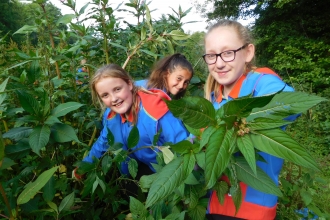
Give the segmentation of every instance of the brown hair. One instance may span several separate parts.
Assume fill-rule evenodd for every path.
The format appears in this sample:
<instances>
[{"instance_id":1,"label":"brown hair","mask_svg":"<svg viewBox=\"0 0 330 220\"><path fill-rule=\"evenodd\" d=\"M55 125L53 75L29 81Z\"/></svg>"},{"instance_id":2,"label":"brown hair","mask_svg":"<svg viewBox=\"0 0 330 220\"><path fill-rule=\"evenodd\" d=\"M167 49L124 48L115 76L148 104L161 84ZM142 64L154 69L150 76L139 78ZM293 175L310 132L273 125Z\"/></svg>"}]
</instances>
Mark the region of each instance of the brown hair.
<instances>
[{"instance_id":1,"label":"brown hair","mask_svg":"<svg viewBox=\"0 0 330 220\"><path fill-rule=\"evenodd\" d=\"M105 78L111 77L114 78L119 78L126 82L127 84L132 83L133 89L132 88L133 99L133 103L131 109L133 116L133 124L137 124L137 113L139 102L139 100L137 94L138 91L142 89L134 85L134 82L130 76L123 68L116 64L108 64L98 69L90 81L90 86L92 98L94 104L98 104L103 108L105 108L104 104L96 91L95 86L99 81Z\"/></svg>"},{"instance_id":2,"label":"brown hair","mask_svg":"<svg viewBox=\"0 0 330 220\"><path fill-rule=\"evenodd\" d=\"M244 26L240 23L236 21L223 19L219 21L210 27L205 35L204 42L209 33L216 29L220 27L229 27L233 28L236 33L241 40L243 41L243 45L253 44L253 38L248 28ZM220 90L220 86L210 73L209 74L206 81L204 94L205 98L211 101L211 93L215 91L215 97L219 96L216 93ZM245 72L248 72L256 68L255 65L255 58L253 58L250 63L246 63L245 70Z\"/></svg>"},{"instance_id":3,"label":"brown hair","mask_svg":"<svg viewBox=\"0 0 330 220\"><path fill-rule=\"evenodd\" d=\"M147 86L148 89L152 88L156 88L167 91L169 90L167 85L166 76L176 70L176 68L181 68L186 70L191 73L192 77L194 73L191 63L187 60L185 56L179 53L177 53L170 56L165 57L157 62L153 69L148 81ZM173 99L178 99L184 96L186 89L177 94L177 95L173 96Z\"/></svg>"}]
</instances>

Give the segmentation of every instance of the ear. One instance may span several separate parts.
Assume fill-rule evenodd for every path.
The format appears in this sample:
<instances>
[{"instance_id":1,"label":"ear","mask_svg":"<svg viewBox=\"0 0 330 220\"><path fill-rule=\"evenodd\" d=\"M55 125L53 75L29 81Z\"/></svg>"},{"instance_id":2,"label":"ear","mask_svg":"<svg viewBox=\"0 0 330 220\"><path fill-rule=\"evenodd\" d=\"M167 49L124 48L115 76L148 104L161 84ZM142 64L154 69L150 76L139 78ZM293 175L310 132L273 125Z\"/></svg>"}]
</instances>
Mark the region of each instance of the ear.
<instances>
[{"instance_id":1,"label":"ear","mask_svg":"<svg viewBox=\"0 0 330 220\"><path fill-rule=\"evenodd\" d=\"M255 54L255 46L253 44L249 44L246 49L246 58L245 62L247 63L251 61L253 58Z\"/></svg>"}]
</instances>

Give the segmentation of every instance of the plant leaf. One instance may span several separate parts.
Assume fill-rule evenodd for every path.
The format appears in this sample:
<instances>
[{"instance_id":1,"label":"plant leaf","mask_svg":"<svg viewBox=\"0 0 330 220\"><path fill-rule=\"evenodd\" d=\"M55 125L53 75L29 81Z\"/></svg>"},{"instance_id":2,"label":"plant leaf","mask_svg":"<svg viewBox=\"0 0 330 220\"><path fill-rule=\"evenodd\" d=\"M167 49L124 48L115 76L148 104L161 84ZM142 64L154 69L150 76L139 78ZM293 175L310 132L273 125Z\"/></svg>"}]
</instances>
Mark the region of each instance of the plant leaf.
<instances>
[{"instance_id":1,"label":"plant leaf","mask_svg":"<svg viewBox=\"0 0 330 220\"><path fill-rule=\"evenodd\" d=\"M158 174L156 173L149 175L144 175L140 178L139 182L142 189L149 189L151 186L153 182L156 178Z\"/></svg>"},{"instance_id":2,"label":"plant leaf","mask_svg":"<svg viewBox=\"0 0 330 220\"><path fill-rule=\"evenodd\" d=\"M179 30L172 30L171 32L166 35L172 36L171 37L175 40L185 40L189 38L191 36L187 34L186 34L183 32Z\"/></svg>"},{"instance_id":3,"label":"plant leaf","mask_svg":"<svg viewBox=\"0 0 330 220\"><path fill-rule=\"evenodd\" d=\"M0 85L0 107L2 103L5 99L7 95L6 93L3 93L7 84L9 77L5 79Z\"/></svg>"},{"instance_id":4,"label":"plant leaf","mask_svg":"<svg viewBox=\"0 0 330 220\"><path fill-rule=\"evenodd\" d=\"M46 120L44 123L50 126L51 126L56 123L62 123L57 117L50 115Z\"/></svg>"},{"instance_id":5,"label":"plant leaf","mask_svg":"<svg viewBox=\"0 0 330 220\"><path fill-rule=\"evenodd\" d=\"M191 149L193 144L189 141L188 140L185 140L181 141L175 144L171 145L170 145L172 150L178 153L182 154L187 153L189 149Z\"/></svg>"},{"instance_id":6,"label":"plant leaf","mask_svg":"<svg viewBox=\"0 0 330 220\"><path fill-rule=\"evenodd\" d=\"M75 141L80 143L73 128L69 125L56 123L51 128L51 137L57 142L62 143L71 141Z\"/></svg>"},{"instance_id":7,"label":"plant leaf","mask_svg":"<svg viewBox=\"0 0 330 220\"><path fill-rule=\"evenodd\" d=\"M233 134L233 129L227 130L225 126L221 126L212 134L210 138L209 143L206 149L206 154L205 159L206 157L205 174L205 178L206 184L208 189L212 188L228 165L231 157L232 152L230 152L231 145Z\"/></svg>"},{"instance_id":8,"label":"plant leaf","mask_svg":"<svg viewBox=\"0 0 330 220\"><path fill-rule=\"evenodd\" d=\"M209 140L210 138L217 129L218 128L216 128L212 126L208 127L207 127L202 134L200 144L200 149L201 149L209 143Z\"/></svg>"},{"instance_id":9,"label":"plant leaf","mask_svg":"<svg viewBox=\"0 0 330 220\"><path fill-rule=\"evenodd\" d=\"M254 174L248 163L243 159L245 158L236 158L236 162L234 163L238 180L239 180L253 188L262 192L275 195L278 196L282 196L282 194L279 188L278 187L274 182L261 168L257 167L257 174Z\"/></svg>"},{"instance_id":10,"label":"plant leaf","mask_svg":"<svg viewBox=\"0 0 330 220\"><path fill-rule=\"evenodd\" d=\"M16 164L12 159L5 157L4 157L1 162L2 162L0 167L0 171L3 170L4 170L10 167L15 164Z\"/></svg>"},{"instance_id":11,"label":"plant leaf","mask_svg":"<svg viewBox=\"0 0 330 220\"><path fill-rule=\"evenodd\" d=\"M321 102L326 100L325 98L305 93L301 92L282 92L275 95L271 102L265 106L260 108L254 108L247 120L247 122L259 117L264 117L276 119L282 119L288 116L304 112L314 106Z\"/></svg>"},{"instance_id":12,"label":"plant leaf","mask_svg":"<svg viewBox=\"0 0 330 220\"><path fill-rule=\"evenodd\" d=\"M56 193L55 186L55 179L53 175L45 185L43 188L43 197L45 201L52 201L55 196L55 191Z\"/></svg>"},{"instance_id":13,"label":"plant leaf","mask_svg":"<svg viewBox=\"0 0 330 220\"><path fill-rule=\"evenodd\" d=\"M59 19L56 23L56 25L58 25L62 23L63 24L67 24L71 22L72 20L72 19L76 18L76 15L72 14L66 14L60 18Z\"/></svg>"},{"instance_id":14,"label":"plant leaf","mask_svg":"<svg viewBox=\"0 0 330 220\"><path fill-rule=\"evenodd\" d=\"M29 144L28 142L28 138L26 138L19 141L14 145L7 145L5 148L5 155L9 157L14 160L19 159L26 156L26 155L30 153L31 149Z\"/></svg>"},{"instance_id":15,"label":"plant leaf","mask_svg":"<svg viewBox=\"0 0 330 220\"><path fill-rule=\"evenodd\" d=\"M72 207L74 203L75 193L73 192L71 193L64 198L61 202L59 206L59 212L64 211L69 211L70 209L70 207Z\"/></svg>"},{"instance_id":16,"label":"plant leaf","mask_svg":"<svg viewBox=\"0 0 330 220\"><path fill-rule=\"evenodd\" d=\"M256 165L255 150L251 139L249 135L239 136L237 139L237 144L238 148L243 155L246 160L254 173L255 175L256 173Z\"/></svg>"},{"instance_id":17,"label":"plant leaf","mask_svg":"<svg viewBox=\"0 0 330 220\"><path fill-rule=\"evenodd\" d=\"M139 131L137 127L138 126L133 126L133 127L130 132L128 138L127 143L128 141L128 148L132 148L136 146L138 144L139 140Z\"/></svg>"},{"instance_id":18,"label":"plant leaf","mask_svg":"<svg viewBox=\"0 0 330 220\"><path fill-rule=\"evenodd\" d=\"M17 199L17 204L20 205L26 203L35 196L38 192L49 180L53 175L58 168L58 166L57 166L45 171L41 174L38 177L35 182L30 182L26 187L20 194Z\"/></svg>"},{"instance_id":19,"label":"plant leaf","mask_svg":"<svg viewBox=\"0 0 330 220\"><path fill-rule=\"evenodd\" d=\"M161 171L158 174L156 178L152 184L149 191L146 202L146 208L147 208L153 205L160 200L166 197L171 193L172 193L174 189L184 182L185 178L183 174L184 174L183 165L183 157L179 157L174 160L172 160L169 164L165 165Z\"/></svg>"},{"instance_id":20,"label":"plant leaf","mask_svg":"<svg viewBox=\"0 0 330 220\"><path fill-rule=\"evenodd\" d=\"M171 101L165 100L168 107L174 116L180 118L186 124L191 127L195 129L199 129L216 124L215 117L215 111L212 103L205 99L200 97L185 97L178 100L169 100Z\"/></svg>"},{"instance_id":21,"label":"plant leaf","mask_svg":"<svg viewBox=\"0 0 330 220\"><path fill-rule=\"evenodd\" d=\"M206 208L200 205L198 205L192 209L190 209L188 210L188 214L191 219L192 220L198 220L205 219Z\"/></svg>"},{"instance_id":22,"label":"plant leaf","mask_svg":"<svg viewBox=\"0 0 330 220\"><path fill-rule=\"evenodd\" d=\"M239 184L238 183L238 187L233 190L232 191L231 189L233 189L233 186L230 188L230 194L231 194L235 207L236 211L235 209L235 216L239 210L242 203L243 198L242 197L242 192Z\"/></svg>"},{"instance_id":23,"label":"plant leaf","mask_svg":"<svg viewBox=\"0 0 330 220\"><path fill-rule=\"evenodd\" d=\"M148 213L148 212L144 206L140 201L135 198L131 196L130 197L130 202L129 204L130 210L133 216L133 219L145 219Z\"/></svg>"},{"instance_id":24,"label":"plant leaf","mask_svg":"<svg viewBox=\"0 0 330 220\"><path fill-rule=\"evenodd\" d=\"M52 115L56 117L60 117L66 115L66 114L79 108L84 105L85 104L83 104L76 102L68 102L59 105L54 109L52 111Z\"/></svg>"},{"instance_id":25,"label":"plant leaf","mask_svg":"<svg viewBox=\"0 0 330 220\"><path fill-rule=\"evenodd\" d=\"M255 148L263 152L279 157L297 164L302 166L308 168L318 171L319 170L318 166L315 161L307 151L298 143L282 130L278 128L274 129L266 130L253 131L250 136Z\"/></svg>"},{"instance_id":26,"label":"plant leaf","mask_svg":"<svg viewBox=\"0 0 330 220\"><path fill-rule=\"evenodd\" d=\"M261 118L256 118L252 121L247 123L247 127L252 130L261 130L277 128L281 127L285 125L287 125L293 122L294 121L283 120L279 120L267 118L265 118L259 117Z\"/></svg>"},{"instance_id":27,"label":"plant leaf","mask_svg":"<svg viewBox=\"0 0 330 220\"><path fill-rule=\"evenodd\" d=\"M35 97L28 93L22 90L19 90L16 92L17 94L23 109L33 115L37 116L42 115L40 111L40 106L38 102Z\"/></svg>"},{"instance_id":28,"label":"plant leaf","mask_svg":"<svg viewBox=\"0 0 330 220\"><path fill-rule=\"evenodd\" d=\"M40 150L48 144L50 135L50 129L48 125L44 125L42 126L40 125L35 127L29 137L29 143L31 148L34 152L40 156Z\"/></svg>"},{"instance_id":29,"label":"plant leaf","mask_svg":"<svg viewBox=\"0 0 330 220\"><path fill-rule=\"evenodd\" d=\"M170 149L169 150L169 146L165 146L167 147L161 147L160 150L162 151L164 159L165 164L167 164L171 161L173 160L174 156L174 155Z\"/></svg>"},{"instance_id":30,"label":"plant leaf","mask_svg":"<svg viewBox=\"0 0 330 220\"><path fill-rule=\"evenodd\" d=\"M218 196L219 203L223 205L224 203L224 196L228 193L229 189L228 184L224 181L220 181L218 182L217 182L213 188L215 191L216 189L217 198Z\"/></svg>"},{"instance_id":31,"label":"plant leaf","mask_svg":"<svg viewBox=\"0 0 330 220\"><path fill-rule=\"evenodd\" d=\"M23 27L18 30L14 33L13 34L13 35L18 34L27 34L31 32L36 32L38 31L38 27L36 26L24 25Z\"/></svg>"},{"instance_id":32,"label":"plant leaf","mask_svg":"<svg viewBox=\"0 0 330 220\"><path fill-rule=\"evenodd\" d=\"M11 139L17 141L22 140L20 139L27 138L29 136L33 129L30 127L16 127L18 128L13 128L11 129L7 132L3 134L3 138L6 138Z\"/></svg>"},{"instance_id":33,"label":"plant leaf","mask_svg":"<svg viewBox=\"0 0 330 220\"><path fill-rule=\"evenodd\" d=\"M271 95L255 97L250 97L246 96L235 99L228 102L222 106L223 111L224 115L224 120L228 117L235 116L241 118L247 117L251 112L253 108L260 107L262 107L268 104L272 99L275 95L275 94Z\"/></svg>"},{"instance_id":34,"label":"plant leaf","mask_svg":"<svg viewBox=\"0 0 330 220\"><path fill-rule=\"evenodd\" d=\"M313 200L313 196L307 191L303 189L300 191L300 195L306 206L308 206Z\"/></svg>"},{"instance_id":35,"label":"plant leaf","mask_svg":"<svg viewBox=\"0 0 330 220\"><path fill-rule=\"evenodd\" d=\"M136 176L138 171L138 164L136 160L132 158L131 158L128 163L128 169L130 174L133 178L134 180Z\"/></svg>"},{"instance_id":36,"label":"plant leaf","mask_svg":"<svg viewBox=\"0 0 330 220\"><path fill-rule=\"evenodd\" d=\"M56 204L50 201L47 201L47 203L51 209L55 211L57 213L58 213L58 209Z\"/></svg>"},{"instance_id":37,"label":"plant leaf","mask_svg":"<svg viewBox=\"0 0 330 220\"><path fill-rule=\"evenodd\" d=\"M102 170L105 176L107 174L112 165L112 160L111 156L107 155L105 155L102 159Z\"/></svg>"}]
</instances>

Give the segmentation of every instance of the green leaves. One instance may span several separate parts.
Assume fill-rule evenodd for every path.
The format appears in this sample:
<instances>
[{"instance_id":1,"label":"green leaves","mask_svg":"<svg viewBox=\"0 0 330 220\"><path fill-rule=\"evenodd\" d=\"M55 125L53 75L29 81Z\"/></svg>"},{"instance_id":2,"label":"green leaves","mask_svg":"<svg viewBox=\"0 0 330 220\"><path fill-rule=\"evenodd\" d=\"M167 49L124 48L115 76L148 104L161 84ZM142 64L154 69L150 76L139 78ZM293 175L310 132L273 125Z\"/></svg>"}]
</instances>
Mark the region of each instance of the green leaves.
<instances>
[{"instance_id":1,"label":"green leaves","mask_svg":"<svg viewBox=\"0 0 330 220\"><path fill-rule=\"evenodd\" d=\"M68 102L59 105L54 109L52 111L52 115L56 117L60 117L65 115L70 112L76 110L82 106L84 105L76 102Z\"/></svg>"},{"instance_id":2,"label":"green leaves","mask_svg":"<svg viewBox=\"0 0 330 220\"><path fill-rule=\"evenodd\" d=\"M170 100L172 101L165 100L168 107L174 116L179 118L183 120L185 124L193 128L197 129L204 128L211 125L215 125L215 111L213 105L207 100L203 98L197 97L185 97L178 100Z\"/></svg>"},{"instance_id":3,"label":"green leaves","mask_svg":"<svg viewBox=\"0 0 330 220\"><path fill-rule=\"evenodd\" d=\"M249 165L244 159L240 158L236 158L236 163L234 163L237 175L238 180L239 180L255 189L266 193L275 195L280 196L282 196L281 190L277 187L277 183L274 183L273 181L261 168L257 167L257 173L255 174L251 169Z\"/></svg>"},{"instance_id":4,"label":"green leaves","mask_svg":"<svg viewBox=\"0 0 330 220\"><path fill-rule=\"evenodd\" d=\"M138 144L139 140L139 132L137 127L135 125L130 132L129 135L127 142L128 142L128 148L132 148L136 146Z\"/></svg>"},{"instance_id":5,"label":"green leaves","mask_svg":"<svg viewBox=\"0 0 330 220\"><path fill-rule=\"evenodd\" d=\"M270 96L254 97L242 97L228 102L215 112L211 103L202 98L194 97L189 97L178 100L165 101L173 115L179 118L198 136L192 140L197 143L192 144L187 139L171 146L172 150L181 155L163 168L151 185L147 200L146 208L167 197L174 188L180 186L185 187L189 184L197 184L201 180L184 181L184 186L180 184L183 178L191 174L190 165L197 162L205 176L205 189L216 189L219 200L223 204L225 194L229 192L233 198L237 212L241 204L242 193L238 183L240 181L259 191L278 196L283 195L276 184L257 164L257 152L261 151L284 159L314 170L319 170L316 163L303 147L279 128L285 126L293 122L282 119L287 118L295 119L299 114L326 99L302 93L287 92L281 92ZM224 173L228 176L231 184L230 189L225 182L217 182ZM196 197L191 197L194 205ZM202 133L197 131L204 127ZM237 157L239 153L245 157ZM196 150L195 145L199 145ZM180 160L185 161L180 164ZM189 210L189 215L193 212Z\"/></svg>"},{"instance_id":6,"label":"green leaves","mask_svg":"<svg viewBox=\"0 0 330 220\"><path fill-rule=\"evenodd\" d=\"M247 121L251 121L256 118L263 117L274 119L282 119L288 116L295 114L302 113L323 101L326 101L326 99L321 97L301 92L282 92L275 95L270 103L263 107L253 109L252 113L247 117Z\"/></svg>"},{"instance_id":7,"label":"green leaves","mask_svg":"<svg viewBox=\"0 0 330 220\"><path fill-rule=\"evenodd\" d=\"M263 107L264 106L270 102L274 96L275 95L268 95L270 96L252 97L242 97L238 99L230 100L232 101L228 102L222 106L222 110L224 115L223 121L226 117L233 116L242 117L246 117L249 115L253 108L259 107Z\"/></svg>"},{"instance_id":8,"label":"green leaves","mask_svg":"<svg viewBox=\"0 0 330 220\"><path fill-rule=\"evenodd\" d=\"M28 183L25 188L18 197L17 200L17 204L21 205L22 204L26 203L35 196L38 192L49 180L53 175L58 168L58 166L45 171L41 174L39 176L36 180L36 181Z\"/></svg>"},{"instance_id":9,"label":"green leaves","mask_svg":"<svg viewBox=\"0 0 330 220\"><path fill-rule=\"evenodd\" d=\"M220 126L211 136L206 150L206 158L205 176L206 184L208 189L213 187L218 179L229 164L230 159L233 152L231 149L231 144L236 142L233 139L233 130L227 130L224 126Z\"/></svg>"},{"instance_id":10,"label":"green leaves","mask_svg":"<svg viewBox=\"0 0 330 220\"><path fill-rule=\"evenodd\" d=\"M67 24L71 22L72 20L72 19L76 18L76 15L72 14L65 14L64 16L59 19L56 23L56 25L63 24Z\"/></svg>"},{"instance_id":11,"label":"green leaves","mask_svg":"<svg viewBox=\"0 0 330 220\"><path fill-rule=\"evenodd\" d=\"M56 123L51 128L51 135L53 139L57 142L62 143L70 141L73 141L80 142L73 128L70 126L69 125Z\"/></svg>"},{"instance_id":12,"label":"green leaves","mask_svg":"<svg viewBox=\"0 0 330 220\"><path fill-rule=\"evenodd\" d=\"M64 198L61 202L59 208L59 212L64 211L69 211L71 206L73 206L75 197L75 193L73 192L71 193Z\"/></svg>"},{"instance_id":13,"label":"green leaves","mask_svg":"<svg viewBox=\"0 0 330 220\"><path fill-rule=\"evenodd\" d=\"M50 134L50 129L48 125L45 125L41 126L41 125L35 127L29 137L29 143L33 151L40 156L40 149L46 146L49 140Z\"/></svg>"},{"instance_id":14,"label":"green leaves","mask_svg":"<svg viewBox=\"0 0 330 220\"><path fill-rule=\"evenodd\" d=\"M133 219L145 219L148 214L148 212L142 203L138 200L131 196L130 197L130 210L132 214Z\"/></svg>"},{"instance_id":15,"label":"green leaves","mask_svg":"<svg viewBox=\"0 0 330 220\"><path fill-rule=\"evenodd\" d=\"M36 101L36 97L32 96L32 95L21 90L18 90L17 93L19 100L24 110L28 112L33 115L37 115L36 116L40 115L40 106L37 100Z\"/></svg>"},{"instance_id":16,"label":"green leaves","mask_svg":"<svg viewBox=\"0 0 330 220\"><path fill-rule=\"evenodd\" d=\"M28 34L32 32L38 32L38 28L37 26L25 25L23 27L16 31L13 35L18 34Z\"/></svg>"},{"instance_id":17,"label":"green leaves","mask_svg":"<svg viewBox=\"0 0 330 220\"><path fill-rule=\"evenodd\" d=\"M294 140L286 133L280 129L272 129L268 130L264 130L254 131L251 135L251 139L254 144L255 148L259 150L267 153L284 159L295 163L302 166L315 170L319 170L318 166L315 161L311 156L306 150L306 149L299 145L299 143Z\"/></svg>"},{"instance_id":18,"label":"green leaves","mask_svg":"<svg viewBox=\"0 0 330 220\"><path fill-rule=\"evenodd\" d=\"M174 40L185 40L189 38L191 36L189 35L188 35L181 31L177 30L174 30L172 31L166 35L170 35Z\"/></svg>"},{"instance_id":19,"label":"green leaves","mask_svg":"<svg viewBox=\"0 0 330 220\"><path fill-rule=\"evenodd\" d=\"M0 85L0 107L1 105L6 98L7 94L2 92L6 91L5 90L5 88L7 84L9 78L6 78Z\"/></svg>"},{"instance_id":20,"label":"green leaves","mask_svg":"<svg viewBox=\"0 0 330 220\"><path fill-rule=\"evenodd\" d=\"M146 208L150 207L158 201L165 198L176 188L183 183L183 181L187 178L187 174L188 174L192 171L193 167L191 167L193 160L189 154L183 158L181 157L173 160L162 169L152 184L150 189L148 195L146 202Z\"/></svg>"}]
</instances>

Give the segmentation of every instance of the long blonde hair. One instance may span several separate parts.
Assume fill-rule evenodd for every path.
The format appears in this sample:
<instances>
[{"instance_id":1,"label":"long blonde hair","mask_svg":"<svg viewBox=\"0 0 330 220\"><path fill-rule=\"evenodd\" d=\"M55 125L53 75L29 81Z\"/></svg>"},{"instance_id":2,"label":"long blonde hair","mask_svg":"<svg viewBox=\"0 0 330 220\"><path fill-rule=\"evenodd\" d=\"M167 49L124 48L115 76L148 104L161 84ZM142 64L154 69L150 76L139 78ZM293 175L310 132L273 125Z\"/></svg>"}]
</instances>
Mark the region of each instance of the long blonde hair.
<instances>
[{"instance_id":1,"label":"long blonde hair","mask_svg":"<svg viewBox=\"0 0 330 220\"><path fill-rule=\"evenodd\" d=\"M105 78L111 77L114 78L119 78L126 82L127 84L131 83L133 88L132 89L132 93L133 101L131 109L133 116L133 124L137 124L137 115L139 104L139 99L137 93L140 89L140 88L134 85L134 81L133 80L130 76L123 68L116 64L110 64L103 66L96 71L94 75L90 81L90 86L93 103L96 104L100 105L103 109L106 107L104 104L96 91L95 85L101 80Z\"/></svg>"},{"instance_id":2,"label":"long blonde hair","mask_svg":"<svg viewBox=\"0 0 330 220\"><path fill-rule=\"evenodd\" d=\"M223 19L219 21L210 27L207 32L204 38L204 42L205 41L209 33L216 29L220 27L231 27L237 33L238 37L242 40L243 44L244 45L249 44L253 44L253 39L251 34L248 28L244 26L240 23L236 21ZM219 94L220 88L220 84L215 80L211 74L208 74L208 75L205 86L204 97L210 101L212 101L211 98L211 94L213 91L216 98ZM244 72L246 73L256 68L255 65L255 57L248 63L246 63L245 70Z\"/></svg>"}]
</instances>

